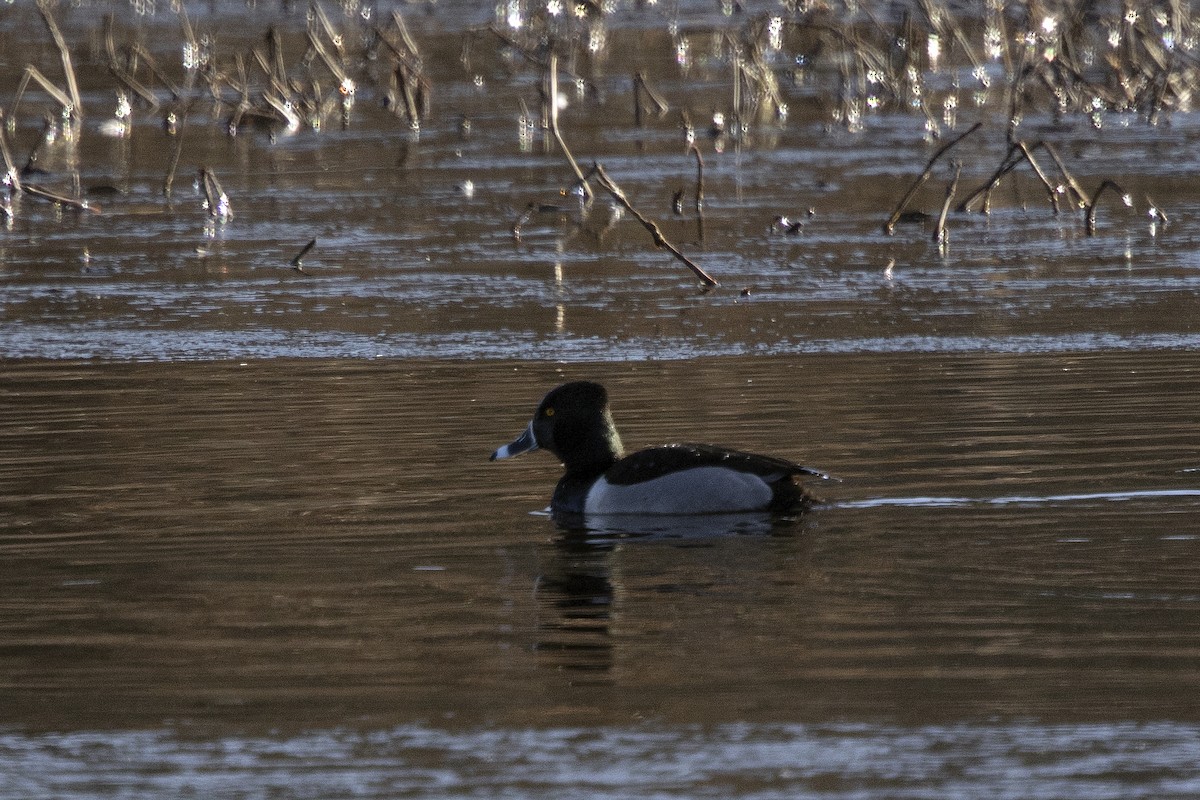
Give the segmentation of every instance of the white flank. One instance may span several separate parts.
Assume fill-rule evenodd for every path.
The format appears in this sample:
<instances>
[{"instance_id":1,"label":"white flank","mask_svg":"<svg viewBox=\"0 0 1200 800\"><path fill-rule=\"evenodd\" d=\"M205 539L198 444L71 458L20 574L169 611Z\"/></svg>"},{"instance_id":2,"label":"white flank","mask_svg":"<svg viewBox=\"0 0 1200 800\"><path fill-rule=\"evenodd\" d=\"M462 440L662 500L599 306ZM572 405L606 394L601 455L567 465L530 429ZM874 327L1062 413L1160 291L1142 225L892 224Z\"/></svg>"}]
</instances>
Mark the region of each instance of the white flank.
<instances>
[{"instance_id":1,"label":"white flank","mask_svg":"<svg viewBox=\"0 0 1200 800\"><path fill-rule=\"evenodd\" d=\"M767 483L759 476L722 467L708 466L689 469L633 485L612 485L602 478L591 488L585 503L584 514L695 514L740 512L764 509L771 502L772 492Z\"/></svg>"}]
</instances>

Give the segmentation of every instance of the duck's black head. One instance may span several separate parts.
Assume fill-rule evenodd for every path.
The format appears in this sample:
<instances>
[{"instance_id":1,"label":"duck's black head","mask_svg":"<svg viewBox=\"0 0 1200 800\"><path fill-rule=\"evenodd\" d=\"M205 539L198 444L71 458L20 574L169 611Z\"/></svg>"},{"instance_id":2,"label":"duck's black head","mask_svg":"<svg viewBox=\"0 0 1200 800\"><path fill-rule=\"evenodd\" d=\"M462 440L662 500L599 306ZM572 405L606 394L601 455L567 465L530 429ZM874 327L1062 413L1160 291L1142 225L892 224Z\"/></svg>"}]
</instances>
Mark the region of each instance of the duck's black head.
<instances>
[{"instance_id":1,"label":"duck's black head","mask_svg":"<svg viewBox=\"0 0 1200 800\"><path fill-rule=\"evenodd\" d=\"M548 393L540 403L528 428L517 440L497 450L492 459L509 457L537 448L545 448L560 458L569 472L584 472L603 471L622 455L622 446L608 407L607 391L602 385L591 382L571 382L560 386Z\"/></svg>"}]
</instances>

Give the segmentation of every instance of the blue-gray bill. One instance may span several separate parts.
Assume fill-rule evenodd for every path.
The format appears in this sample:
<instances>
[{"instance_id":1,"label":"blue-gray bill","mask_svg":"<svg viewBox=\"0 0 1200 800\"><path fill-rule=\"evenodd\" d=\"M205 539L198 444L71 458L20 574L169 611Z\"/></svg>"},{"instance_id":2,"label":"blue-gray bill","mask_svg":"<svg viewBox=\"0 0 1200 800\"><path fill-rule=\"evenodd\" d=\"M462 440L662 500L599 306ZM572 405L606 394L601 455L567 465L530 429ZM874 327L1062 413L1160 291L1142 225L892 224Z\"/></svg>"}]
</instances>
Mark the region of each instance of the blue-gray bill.
<instances>
[{"instance_id":1,"label":"blue-gray bill","mask_svg":"<svg viewBox=\"0 0 1200 800\"><path fill-rule=\"evenodd\" d=\"M490 457L491 461L507 458L538 449L538 445L534 434L532 422L523 433L510 443L500 447Z\"/></svg>"}]
</instances>

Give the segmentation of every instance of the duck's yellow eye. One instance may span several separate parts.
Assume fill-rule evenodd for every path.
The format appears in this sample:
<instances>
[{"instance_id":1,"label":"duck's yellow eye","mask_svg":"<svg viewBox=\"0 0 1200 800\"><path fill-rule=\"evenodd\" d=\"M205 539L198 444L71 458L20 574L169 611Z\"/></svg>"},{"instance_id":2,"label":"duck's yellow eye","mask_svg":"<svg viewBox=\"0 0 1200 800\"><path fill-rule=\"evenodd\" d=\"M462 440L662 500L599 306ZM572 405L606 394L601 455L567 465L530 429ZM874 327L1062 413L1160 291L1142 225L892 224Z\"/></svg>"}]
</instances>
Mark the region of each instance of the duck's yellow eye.
<instances>
[{"instance_id":1,"label":"duck's yellow eye","mask_svg":"<svg viewBox=\"0 0 1200 800\"><path fill-rule=\"evenodd\" d=\"M547 417L551 417L554 415L555 411L553 407L549 407L544 410L543 415Z\"/></svg>"}]
</instances>

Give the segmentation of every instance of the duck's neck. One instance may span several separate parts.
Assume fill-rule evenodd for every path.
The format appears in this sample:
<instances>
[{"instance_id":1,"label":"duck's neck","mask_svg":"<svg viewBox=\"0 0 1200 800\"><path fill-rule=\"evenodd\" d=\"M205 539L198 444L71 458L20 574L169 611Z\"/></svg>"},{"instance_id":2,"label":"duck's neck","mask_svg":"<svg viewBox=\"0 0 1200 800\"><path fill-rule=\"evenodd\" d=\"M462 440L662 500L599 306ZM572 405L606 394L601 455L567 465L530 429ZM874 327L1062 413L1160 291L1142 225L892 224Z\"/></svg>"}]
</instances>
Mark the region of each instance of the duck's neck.
<instances>
[{"instance_id":1,"label":"duck's neck","mask_svg":"<svg viewBox=\"0 0 1200 800\"><path fill-rule=\"evenodd\" d=\"M582 514L588 493L594 484L623 454L623 446L607 409L603 415L603 424L586 426L587 433L569 452L559 452L566 470L556 487L551 506L557 514Z\"/></svg>"},{"instance_id":2,"label":"duck's neck","mask_svg":"<svg viewBox=\"0 0 1200 800\"><path fill-rule=\"evenodd\" d=\"M593 480L601 475L623 455L623 447L619 436L609 413L604 411L602 425L587 425L583 437L573 441L572 447L559 453L567 472L568 477L581 480Z\"/></svg>"}]
</instances>

